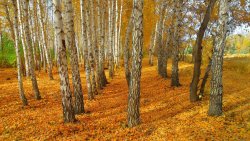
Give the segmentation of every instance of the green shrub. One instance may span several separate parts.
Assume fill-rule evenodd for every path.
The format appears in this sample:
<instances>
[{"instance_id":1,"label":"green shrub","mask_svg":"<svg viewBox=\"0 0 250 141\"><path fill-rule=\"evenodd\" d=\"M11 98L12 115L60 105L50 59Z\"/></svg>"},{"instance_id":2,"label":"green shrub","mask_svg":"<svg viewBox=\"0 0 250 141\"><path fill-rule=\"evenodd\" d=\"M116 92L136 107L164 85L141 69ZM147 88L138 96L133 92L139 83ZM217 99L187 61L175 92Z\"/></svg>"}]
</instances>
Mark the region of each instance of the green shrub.
<instances>
[{"instance_id":1,"label":"green shrub","mask_svg":"<svg viewBox=\"0 0 250 141\"><path fill-rule=\"evenodd\" d=\"M2 43L0 53L0 67L10 67L15 65L16 59L15 53L14 42L10 39L6 33L4 33L2 37Z\"/></svg>"}]
</instances>

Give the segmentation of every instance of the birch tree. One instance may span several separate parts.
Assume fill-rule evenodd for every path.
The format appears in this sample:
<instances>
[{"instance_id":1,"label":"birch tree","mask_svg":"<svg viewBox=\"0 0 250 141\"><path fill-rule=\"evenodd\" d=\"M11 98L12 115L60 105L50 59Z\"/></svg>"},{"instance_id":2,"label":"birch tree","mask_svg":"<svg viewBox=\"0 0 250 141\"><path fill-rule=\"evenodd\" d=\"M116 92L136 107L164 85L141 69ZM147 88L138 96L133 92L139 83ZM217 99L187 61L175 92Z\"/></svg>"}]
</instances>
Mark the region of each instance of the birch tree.
<instances>
[{"instance_id":1,"label":"birch tree","mask_svg":"<svg viewBox=\"0 0 250 141\"><path fill-rule=\"evenodd\" d=\"M38 51L35 51L39 53L37 57L37 66L36 66L38 71L42 70L41 69L42 59L40 51L40 38L39 33L40 35L39 28L40 30L39 25L37 12L38 10L37 5L38 5L36 0L33 0L33 19L34 27L33 25L34 31L34 37L36 49Z\"/></svg>"},{"instance_id":2,"label":"birch tree","mask_svg":"<svg viewBox=\"0 0 250 141\"><path fill-rule=\"evenodd\" d=\"M122 46L121 48L122 39L121 36L122 25L122 21L123 7L123 0L121 0L120 7L119 21L118 34L117 41L118 55L118 67L120 64L120 58Z\"/></svg>"},{"instance_id":3,"label":"birch tree","mask_svg":"<svg viewBox=\"0 0 250 141\"><path fill-rule=\"evenodd\" d=\"M91 63L93 62L91 69L92 82L93 92L96 94L98 94L97 89L97 84L98 84L97 82L99 81L99 77L98 72L96 68L99 66L99 62L98 58L99 54L98 52L99 44L97 43L98 39L98 37L96 31L95 10L93 1L88 1L88 5L90 9L89 10L89 15L90 25L92 40L92 47L93 61L91 61Z\"/></svg>"},{"instance_id":4,"label":"birch tree","mask_svg":"<svg viewBox=\"0 0 250 141\"><path fill-rule=\"evenodd\" d=\"M22 1L23 7L23 13L24 23L23 21L25 35L27 47L28 49L28 53L29 63L32 85L35 96L35 97L37 100L41 99L41 98L37 82L34 66L34 62L33 49L31 42L30 28L29 23L28 8L29 0L24 0ZM20 0L17 1L20 2ZM20 9L20 6L19 7Z\"/></svg>"},{"instance_id":5,"label":"birch tree","mask_svg":"<svg viewBox=\"0 0 250 141\"><path fill-rule=\"evenodd\" d=\"M129 48L130 42L130 38L133 26L133 12L132 12L130 17L126 31L125 37L124 50L124 62L125 74L128 87L129 85L130 87L130 79L131 75L130 68L130 52Z\"/></svg>"},{"instance_id":6,"label":"birch tree","mask_svg":"<svg viewBox=\"0 0 250 141\"><path fill-rule=\"evenodd\" d=\"M35 70L37 69L37 65L36 50L35 44L34 29L34 24L33 20L34 22L33 13L31 8L31 4L29 0L28 8L28 12L29 24L30 28L29 26L30 32L31 45L33 52L32 51L34 62L34 68Z\"/></svg>"},{"instance_id":7,"label":"birch tree","mask_svg":"<svg viewBox=\"0 0 250 141\"><path fill-rule=\"evenodd\" d=\"M79 69L78 59L77 54L77 50L75 42L75 36L73 18L74 18L73 14L73 10L72 1L70 0L64 0L64 10L65 34L66 47L69 49L70 55L70 62L72 70L72 79L74 91L75 101L75 113L78 114L83 113L84 111L83 95L82 91L82 87Z\"/></svg>"},{"instance_id":8,"label":"birch tree","mask_svg":"<svg viewBox=\"0 0 250 141\"><path fill-rule=\"evenodd\" d=\"M215 38L215 45L213 51L211 69L211 80L210 99L209 106L208 115L213 116L218 116L222 115L223 86L222 80L223 60L224 50L225 46L225 42L227 34L228 27L229 13L229 1L227 0L220 0L219 7L219 16L218 25L216 30L217 34Z\"/></svg>"},{"instance_id":9,"label":"birch tree","mask_svg":"<svg viewBox=\"0 0 250 141\"><path fill-rule=\"evenodd\" d=\"M38 12L38 18L41 32L42 44L42 45L44 49L46 60L47 63L49 76L51 80L53 80L52 67L52 61L50 56L49 53L48 45L46 37L45 26L44 18L41 16L44 15L43 12L44 11L42 5L41 0L38 0L38 6L39 8L37 12Z\"/></svg>"},{"instance_id":10,"label":"birch tree","mask_svg":"<svg viewBox=\"0 0 250 141\"><path fill-rule=\"evenodd\" d=\"M110 0L108 1L109 11L109 56L108 54L109 60L109 77L112 78L113 78L114 74L114 15L115 3L114 1L116 0Z\"/></svg>"},{"instance_id":11,"label":"birch tree","mask_svg":"<svg viewBox=\"0 0 250 141\"><path fill-rule=\"evenodd\" d=\"M134 0L133 3L133 23L134 25L133 32L132 49L133 47L132 54L132 61L131 76L129 88L128 107L128 126L131 127L138 125L140 122L140 109L139 111L140 105L140 82L141 76L142 58L143 38L143 0Z\"/></svg>"},{"instance_id":12,"label":"birch tree","mask_svg":"<svg viewBox=\"0 0 250 141\"><path fill-rule=\"evenodd\" d=\"M99 64L98 69L99 81L97 81L99 89L101 89L105 86L107 82L106 77L104 70L104 53L105 37L105 16L106 10L104 6L105 2L100 3L100 0L97 0L98 6L97 10L98 12L98 34L99 50Z\"/></svg>"},{"instance_id":13,"label":"birch tree","mask_svg":"<svg viewBox=\"0 0 250 141\"><path fill-rule=\"evenodd\" d=\"M60 0L53 0L53 5L55 18L54 25L57 43L58 53L58 62L59 68L58 66L59 71L60 81L60 85L62 100L63 114L64 122L74 122L75 120L75 115L73 106L72 97L70 89L69 79L68 72L67 61L66 48L65 41L63 36L64 36L63 26L61 4Z\"/></svg>"},{"instance_id":14,"label":"birch tree","mask_svg":"<svg viewBox=\"0 0 250 141\"><path fill-rule=\"evenodd\" d=\"M176 1L174 5L174 25L173 42L172 59L172 69L171 82L171 86L176 86L176 87L180 86L179 77L179 56L180 38L180 33L182 13L183 0L178 0L180 1Z\"/></svg>"},{"instance_id":15,"label":"birch tree","mask_svg":"<svg viewBox=\"0 0 250 141\"><path fill-rule=\"evenodd\" d=\"M19 30L16 32L19 32L19 36L20 36L23 49L24 56L25 68L25 74L28 78L30 75L29 67L29 63L27 49L25 42L24 34L23 29L23 23L21 22L22 20L21 9L21 5L19 6L19 3L17 3L19 7L17 13L18 15L18 21L17 25L19 26ZM10 25L12 25L11 23Z\"/></svg>"},{"instance_id":16,"label":"birch tree","mask_svg":"<svg viewBox=\"0 0 250 141\"><path fill-rule=\"evenodd\" d=\"M17 13L18 13L17 5L16 1L12 0L12 2L14 9L14 20L11 20L10 14L9 12L9 8L6 3L6 10L7 20L9 21L9 25L10 23L12 29L11 30L12 37L15 43L14 46L15 46L16 60L17 67L18 79L18 86L20 98L22 101L23 106L29 105L28 104L28 102L24 93L23 83L22 78L21 61L21 56L19 43L18 28L18 17Z\"/></svg>"},{"instance_id":17,"label":"birch tree","mask_svg":"<svg viewBox=\"0 0 250 141\"><path fill-rule=\"evenodd\" d=\"M115 0L115 4L114 15L114 20L115 18L114 23L114 58L116 66L116 68L119 64L119 55L118 40L118 13L119 15L118 8L118 0Z\"/></svg>"},{"instance_id":18,"label":"birch tree","mask_svg":"<svg viewBox=\"0 0 250 141\"><path fill-rule=\"evenodd\" d=\"M100 59L101 61L100 57L101 51L100 52L101 48L101 41L102 43L101 34L101 11L100 0L97 0L97 7L96 5L97 9L96 7L97 11L97 32L98 48L98 56L96 56L96 60L98 61L96 68L97 76L96 74L97 78L97 85L98 89L102 89L102 86L100 78L101 77L100 68Z\"/></svg>"},{"instance_id":19,"label":"birch tree","mask_svg":"<svg viewBox=\"0 0 250 141\"><path fill-rule=\"evenodd\" d=\"M163 33L162 35L164 23L165 11L166 6L164 2L161 2L159 6L160 8L160 13L159 11L160 16L158 28L156 34L157 35L156 39L158 50L158 74L164 78L168 77L167 76L166 66L165 53L163 43Z\"/></svg>"},{"instance_id":20,"label":"birch tree","mask_svg":"<svg viewBox=\"0 0 250 141\"><path fill-rule=\"evenodd\" d=\"M153 58L154 56L154 51L156 39L156 34L157 30L156 32L157 28L157 22L156 25L155 30L152 31L151 36L150 44L149 51L149 65L153 66L154 64Z\"/></svg>"},{"instance_id":21,"label":"birch tree","mask_svg":"<svg viewBox=\"0 0 250 141\"><path fill-rule=\"evenodd\" d=\"M92 20L95 21L92 19L91 21L91 2L89 1L87 1L87 9L86 18L88 30L87 33L89 39L88 44L89 42L88 47L88 54L90 65L91 75L92 87L92 91L94 95L97 95L98 93L96 85L95 68L95 57L94 59L95 48L96 44L93 44L93 40L95 42L97 41L92 39L96 36L94 36L90 33L94 31L92 30L96 28L92 25L91 26L91 22ZM93 22L92 24L94 24Z\"/></svg>"},{"instance_id":22,"label":"birch tree","mask_svg":"<svg viewBox=\"0 0 250 141\"><path fill-rule=\"evenodd\" d=\"M81 9L81 25L82 35L84 42L83 40L84 44L84 59L85 67L86 79L88 94L88 99L93 101L94 97L92 90L92 86L90 76L91 75L90 73L91 69L90 71L90 66L88 58L88 53L89 55L88 51L89 45L90 44L87 38L88 38L89 34L88 36L88 29L89 31L87 24L86 25L87 21L85 8L84 3L86 2L83 0L80 1Z\"/></svg>"}]
</instances>

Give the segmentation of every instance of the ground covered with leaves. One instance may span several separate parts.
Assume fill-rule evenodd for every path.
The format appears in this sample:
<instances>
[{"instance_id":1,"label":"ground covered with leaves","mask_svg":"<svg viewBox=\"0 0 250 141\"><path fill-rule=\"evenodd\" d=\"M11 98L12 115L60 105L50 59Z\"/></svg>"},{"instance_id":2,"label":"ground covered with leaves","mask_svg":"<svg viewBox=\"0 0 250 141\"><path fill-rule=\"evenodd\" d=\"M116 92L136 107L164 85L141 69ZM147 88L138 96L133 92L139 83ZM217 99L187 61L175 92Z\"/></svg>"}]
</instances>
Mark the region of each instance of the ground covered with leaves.
<instances>
[{"instance_id":1,"label":"ground covered with leaves","mask_svg":"<svg viewBox=\"0 0 250 141\"><path fill-rule=\"evenodd\" d=\"M187 63L180 63L180 81L182 86L178 88L170 87L170 78L165 80L159 77L155 66L152 67L147 65L147 58L143 65L141 87L141 125L133 128L127 128L126 121L126 117L128 89L125 79L123 70L118 70L113 80L109 80L107 87L99 92L94 101L88 101L84 72L81 69L81 75L83 83L84 98L86 114L77 115L78 122L74 124L64 124L62 118L61 96L59 87L60 83L58 73L54 69L54 76L55 80L49 80L48 76L43 72L37 73L38 82L40 90L42 96L42 100L38 101L34 99L31 82L28 78L24 80L25 93L29 101L29 106L23 107L20 101L18 93L17 74L15 69L0 69L0 140L98 140L250 140L250 74L250 58L229 58L225 60L223 82L224 80L224 100L223 104L224 114L220 117L207 117L209 94L209 88L206 89L206 94L202 101L195 103L189 103L189 85L191 81L192 71L192 65ZM170 68L167 75L170 76Z\"/></svg>"}]
</instances>

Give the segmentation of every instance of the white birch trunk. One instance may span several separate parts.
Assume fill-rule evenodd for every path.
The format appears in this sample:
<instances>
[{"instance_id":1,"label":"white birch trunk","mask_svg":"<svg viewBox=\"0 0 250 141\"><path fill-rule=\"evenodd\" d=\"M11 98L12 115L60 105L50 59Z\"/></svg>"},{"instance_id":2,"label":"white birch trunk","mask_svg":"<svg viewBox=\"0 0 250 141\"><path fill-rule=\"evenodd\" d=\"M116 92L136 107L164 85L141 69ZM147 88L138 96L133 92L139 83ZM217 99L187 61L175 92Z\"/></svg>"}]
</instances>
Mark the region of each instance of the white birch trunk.
<instances>
[{"instance_id":1,"label":"white birch trunk","mask_svg":"<svg viewBox=\"0 0 250 141\"><path fill-rule=\"evenodd\" d=\"M37 13L38 11L38 18L41 31L42 45L43 46L45 55L48 68L48 72L49 74L50 80L53 80L52 67L52 63L49 53L48 45L46 37L45 28L45 24L44 20L42 16L43 12L43 9L41 4L41 0L38 0L38 8L39 6Z\"/></svg>"},{"instance_id":2,"label":"white birch trunk","mask_svg":"<svg viewBox=\"0 0 250 141\"><path fill-rule=\"evenodd\" d=\"M69 50L70 54L70 62L72 70L72 81L74 90L75 102L75 113L78 114L84 113L84 108L83 97L81 80L80 76L79 65L77 54L77 50L75 40L74 24L73 20L74 20L73 12L73 8L72 1L70 0L64 0L64 13L65 31L65 36L66 46Z\"/></svg>"},{"instance_id":3,"label":"white birch trunk","mask_svg":"<svg viewBox=\"0 0 250 141\"><path fill-rule=\"evenodd\" d=\"M25 38L23 28L22 18L21 9L21 5L18 3L17 2L18 8L18 12L17 10L18 14L18 21L19 29L19 33L21 40L22 45L24 54L25 67L26 73L26 77L29 77L30 76L29 65L28 55L27 51L28 53L27 47L25 43Z\"/></svg>"},{"instance_id":4,"label":"white birch trunk","mask_svg":"<svg viewBox=\"0 0 250 141\"><path fill-rule=\"evenodd\" d=\"M118 35L117 41L118 51L118 66L120 66L120 58L122 51L121 53L122 46L121 48L122 43L121 45L122 41L121 34L122 24L122 20L123 6L123 0L121 0L120 11L119 20Z\"/></svg>"},{"instance_id":5,"label":"white birch trunk","mask_svg":"<svg viewBox=\"0 0 250 141\"><path fill-rule=\"evenodd\" d=\"M219 15L218 26L216 30L217 34L215 38L215 43L213 51L211 69L211 80L210 99L209 106L208 115L213 116L218 116L222 115L223 111L222 109L223 103L223 78L222 80L223 72L223 63L225 44L226 38L228 30L229 12L229 0L220 0Z\"/></svg>"},{"instance_id":6,"label":"white birch trunk","mask_svg":"<svg viewBox=\"0 0 250 141\"><path fill-rule=\"evenodd\" d=\"M87 34L88 34L89 27L87 27L86 23L87 23L85 7L84 6L84 2L85 2L84 0L80 0L81 10L81 25L82 37L84 41L83 40L84 45L83 43L84 53L84 59L85 67L86 79L88 94L88 99L93 101L94 97L92 90L92 86L90 76L90 66L88 58L88 54L89 44L90 44L88 38Z\"/></svg>"},{"instance_id":7,"label":"white birch trunk","mask_svg":"<svg viewBox=\"0 0 250 141\"><path fill-rule=\"evenodd\" d=\"M18 25L18 17L17 13L18 15L17 1L13 0L12 1L14 8L14 15L15 15L13 24L14 30L13 28L14 34L15 47L16 55L17 66L18 78L18 83L20 99L22 100L22 104L25 106L28 105L28 102L25 96L24 91L22 78L21 61L20 48L19 44Z\"/></svg>"},{"instance_id":8,"label":"white birch trunk","mask_svg":"<svg viewBox=\"0 0 250 141\"><path fill-rule=\"evenodd\" d=\"M74 122L75 120L75 115L73 105L71 92L70 88L68 72L67 61L66 49L65 42L63 39L64 34L63 29L63 25L61 8L61 4L60 0L53 0L54 13L55 17L55 21L54 26L56 34L58 51L58 62L59 68L58 66L59 71L60 81L60 85L62 100L63 114L64 122Z\"/></svg>"},{"instance_id":9,"label":"white birch trunk","mask_svg":"<svg viewBox=\"0 0 250 141\"><path fill-rule=\"evenodd\" d=\"M94 27L93 26L94 23L92 23L92 26L90 22L91 22L91 2L87 1L88 5L86 18L87 26L88 27L87 30L88 30L87 33L88 38L90 38L90 39L88 46L88 50L89 48L88 52L90 64L91 74L92 87L92 91L94 95L97 95L98 93L96 85L95 72L95 61L94 54L95 50L94 49L95 45L92 44L95 43L95 39L93 39L94 35L90 33L93 32Z\"/></svg>"},{"instance_id":10,"label":"white birch trunk","mask_svg":"<svg viewBox=\"0 0 250 141\"><path fill-rule=\"evenodd\" d=\"M33 53L33 48L31 42L30 30L29 21L28 8L28 4L29 0L26 0L22 1L23 3L24 22L24 30L25 32L27 45L28 51L29 64L32 84L33 89L35 96L35 97L37 100L41 99L41 98L37 82L34 66L34 57L32 53Z\"/></svg>"}]
</instances>

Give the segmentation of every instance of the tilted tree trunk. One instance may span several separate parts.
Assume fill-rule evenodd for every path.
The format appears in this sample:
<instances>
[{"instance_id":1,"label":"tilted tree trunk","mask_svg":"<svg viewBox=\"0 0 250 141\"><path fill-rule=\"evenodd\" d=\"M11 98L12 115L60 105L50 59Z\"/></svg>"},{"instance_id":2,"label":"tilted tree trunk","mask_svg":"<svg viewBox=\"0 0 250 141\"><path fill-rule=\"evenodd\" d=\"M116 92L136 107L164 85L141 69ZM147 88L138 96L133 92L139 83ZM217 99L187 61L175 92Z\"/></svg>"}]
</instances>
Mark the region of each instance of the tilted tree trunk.
<instances>
[{"instance_id":1,"label":"tilted tree trunk","mask_svg":"<svg viewBox=\"0 0 250 141\"><path fill-rule=\"evenodd\" d=\"M93 101L94 97L92 90L92 86L90 76L90 67L88 59L88 52L89 44L91 43L89 43L87 38L89 37L88 28L90 27L87 27L86 23L88 22L86 18L85 17L86 14L84 4L84 0L82 0L80 1L81 7L81 21L82 35L84 42L84 61L85 65L86 79L88 94L88 99Z\"/></svg>"},{"instance_id":2,"label":"tilted tree trunk","mask_svg":"<svg viewBox=\"0 0 250 141\"><path fill-rule=\"evenodd\" d=\"M38 14L38 18L41 31L42 39L42 45L44 48L46 60L47 60L48 72L50 79L51 80L53 80L52 67L52 61L50 56L49 53L48 45L46 37L47 36L45 30L45 24L44 19L42 15L43 15L43 10L44 12L42 5L41 0L38 0L38 4L39 8L37 16Z\"/></svg>"},{"instance_id":3,"label":"tilted tree trunk","mask_svg":"<svg viewBox=\"0 0 250 141\"><path fill-rule=\"evenodd\" d=\"M5 8L6 18L10 25L11 37L15 42L15 38L14 25L13 20L12 20L10 15L10 11L7 1L4 6Z\"/></svg>"},{"instance_id":4,"label":"tilted tree trunk","mask_svg":"<svg viewBox=\"0 0 250 141\"><path fill-rule=\"evenodd\" d=\"M23 10L24 20L23 25L24 23L24 28L26 40L28 51L29 64L32 84L33 89L35 96L35 97L37 100L41 99L41 98L37 82L34 66L34 57L32 53L33 53L33 48L31 44L31 38L29 26L28 6L29 0L25 0L21 1L23 2Z\"/></svg>"},{"instance_id":5,"label":"tilted tree trunk","mask_svg":"<svg viewBox=\"0 0 250 141\"><path fill-rule=\"evenodd\" d=\"M174 13L174 32L173 37L174 35L173 42L172 59L172 69L171 82L171 86L175 86L177 87L181 85L179 81L179 64L178 66L179 60L179 56L180 38L180 32L181 24L182 18L181 20L182 14L182 8L183 0L178 0L180 1L175 2Z\"/></svg>"},{"instance_id":6,"label":"tilted tree trunk","mask_svg":"<svg viewBox=\"0 0 250 141\"><path fill-rule=\"evenodd\" d=\"M206 84L207 80L209 76L209 74L211 70L211 62L212 62L210 58L209 63L210 64L208 64L203 78L202 81L200 88L199 95L200 100L202 97L203 97Z\"/></svg>"},{"instance_id":7,"label":"tilted tree trunk","mask_svg":"<svg viewBox=\"0 0 250 141\"><path fill-rule=\"evenodd\" d=\"M215 44L212 57L211 72L211 82L210 97L210 101L209 106L208 115L213 116L218 116L222 115L222 107L223 89L222 76L223 62L224 50L225 46L225 42L227 34L228 27L229 13L229 1L227 0L220 0L218 27L217 28L217 34L215 38Z\"/></svg>"},{"instance_id":8,"label":"tilted tree trunk","mask_svg":"<svg viewBox=\"0 0 250 141\"><path fill-rule=\"evenodd\" d=\"M14 9L14 17L15 15L13 22L13 24L12 23L10 19L10 16L8 11L7 16L10 21L9 20L10 25L12 25L14 25L10 28L14 28L10 31L15 33L12 33L13 36L14 34L13 38L15 42L15 47L16 57L17 65L18 79L18 83L20 99L22 100L22 104L25 106L28 105L28 102L24 93L23 83L22 78L21 61L21 55L19 43L18 26L18 17L17 13L18 15L17 1L13 0L12 1L12 2Z\"/></svg>"},{"instance_id":9,"label":"tilted tree trunk","mask_svg":"<svg viewBox=\"0 0 250 141\"><path fill-rule=\"evenodd\" d=\"M194 52L194 63L193 76L192 81L190 85L190 101L193 102L197 101L199 99L197 94L199 81L200 79L201 68L202 56L202 42L204 35L205 32L207 28L207 26L210 20L210 16L216 1L217 0L210 0L209 4L207 8L206 13L202 22L199 30L197 34L196 45L195 43Z\"/></svg>"},{"instance_id":10,"label":"tilted tree trunk","mask_svg":"<svg viewBox=\"0 0 250 141\"><path fill-rule=\"evenodd\" d=\"M28 51L27 47L25 43L23 27L22 28L22 24L23 23L19 22L19 29L21 41L23 49L24 55L25 67L26 77L29 77L30 75L29 64ZM20 16L18 16L20 19L21 14ZM20 13L20 12L21 11L17 12Z\"/></svg>"},{"instance_id":11,"label":"tilted tree trunk","mask_svg":"<svg viewBox=\"0 0 250 141\"><path fill-rule=\"evenodd\" d=\"M140 81L141 77L142 59L143 37L143 0L134 0L133 5L133 25L134 25L132 45L133 48L132 53L132 61L131 76L129 88L128 107L128 126L131 127L135 126L139 124L140 124L140 109L139 111L140 105Z\"/></svg>"},{"instance_id":12,"label":"tilted tree trunk","mask_svg":"<svg viewBox=\"0 0 250 141\"><path fill-rule=\"evenodd\" d=\"M209 56L209 62L206 68L205 74L204 74L200 88L199 95L199 99L203 99L202 98L204 94L206 84L209 77L209 75L211 71L211 68L212 60ZM212 36L213 40L213 48L215 45L215 36L214 35ZM211 51L212 53L213 55L213 50Z\"/></svg>"},{"instance_id":13,"label":"tilted tree trunk","mask_svg":"<svg viewBox=\"0 0 250 141\"><path fill-rule=\"evenodd\" d=\"M79 69L78 59L77 54L77 50L75 42L74 21L73 23L73 19L74 17L73 14L73 10L72 1L70 0L64 0L64 13L65 31L65 36L66 46L69 50L70 54L70 60L72 71L72 79L74 91L75 101L75 113L77 114L84 113L84 109L83 96L82 87Z\"/></svg>"},{"instance_id":14,"label":"tilted tree trunk","mask_svg":"<svg viewBox=\"0 0 250 141\"><path fill-rule=\"evenodd\" d=\"M58 59L60 82L60 86L62 99L63 113L64 122L73 122L76 120L73 106L72 97L70 89L69 79L68 72L67 61L66 48L64 38L62 15L61 8L61 4L60 0L53 0L54 13L55 17L54 27L55 29L57 41L58 55Z\"/></svg>"}]
</instances>

